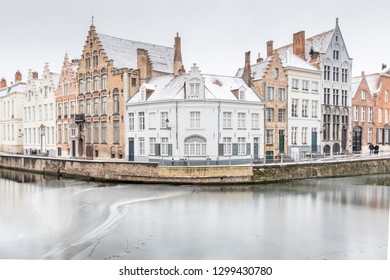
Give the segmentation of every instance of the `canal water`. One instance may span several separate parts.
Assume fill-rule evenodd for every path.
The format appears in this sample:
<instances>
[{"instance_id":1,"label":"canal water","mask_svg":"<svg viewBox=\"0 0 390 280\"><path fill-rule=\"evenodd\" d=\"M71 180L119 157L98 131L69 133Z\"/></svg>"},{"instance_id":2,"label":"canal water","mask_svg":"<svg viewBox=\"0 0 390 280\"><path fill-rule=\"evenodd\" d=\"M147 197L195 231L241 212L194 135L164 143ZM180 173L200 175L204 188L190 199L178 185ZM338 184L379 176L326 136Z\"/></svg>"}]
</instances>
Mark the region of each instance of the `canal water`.
<instances>
[{"instance_id":1,"label":"canal water","mask_svg":"<svg viewBox=\"0 0 390 280\"><path fill-rule=\"evenodd\" d=\"M386 259L388 246L390 175L362 176L357 177L294 181L286 183L254 186L236 186L216 187L120 184L108 184L70 180L5 170L0 170L0 259L203 259L283 259L287 260L324 259Z\"/></svg>"}]
</instances>

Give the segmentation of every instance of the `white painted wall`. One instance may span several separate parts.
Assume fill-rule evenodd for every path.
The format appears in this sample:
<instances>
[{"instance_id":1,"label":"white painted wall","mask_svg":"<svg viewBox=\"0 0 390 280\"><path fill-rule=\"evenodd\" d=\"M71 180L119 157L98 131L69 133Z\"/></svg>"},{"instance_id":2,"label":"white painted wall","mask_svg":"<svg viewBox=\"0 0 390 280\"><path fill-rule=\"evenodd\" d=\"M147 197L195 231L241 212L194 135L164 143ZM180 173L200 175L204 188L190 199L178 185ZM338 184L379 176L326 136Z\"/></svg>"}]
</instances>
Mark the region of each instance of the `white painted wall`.
<instances>
[{"instance_id":1,"label":"white painted wall","mask_svg":"<svg viewBox=\"0 0 390 280\"><path fill-rule=\"evenodd\" d=\"M150 102L131 104L126 106L126 132L127 138L135 138L135 161L156 161L161 160L161 157L149 156L149 137L156 137L158 143L160 143L162 137L168 137L169 141L172 145L172 157L176 160L187 158L184 153L184 142L187 137L195 135L199 135L207 140L207 151L206 156L191 156L188 160L204 160L208 157L211 161L220 160L228 160L247 159L253 157L253 141L255 137L259 138L258 158L263 158L264 144L264 105L260 103L254 103L242 101L202 100L166 100L162 101ZM218 156L218 143L222 143L223 137L231 137L233 143L237 143L237 137L246 137L246 143L251 144L251 155L223 156ZM190 121L190 112L200 112L200 128L191 128ZM232 112L232 128L228 129L223 129L223 111ZM237 112L246 113L246 129L237 129ZM259 129L251 129L251 113L259 113L260 117L260 125ZM161 112L168 112L169 124L170 129L161 128ZM145 112L145 131L139 131L138 112ZM139 156L139 138L144 136L146 144L145 156ZM135 130L130 131L128 113L134 112L135 118ZM157 119L156 123L151 129L150 125L149 113L156 113ZM128 159L128 142L127 140L126 151L126 156Z\"/></svg>"}]
</instances>

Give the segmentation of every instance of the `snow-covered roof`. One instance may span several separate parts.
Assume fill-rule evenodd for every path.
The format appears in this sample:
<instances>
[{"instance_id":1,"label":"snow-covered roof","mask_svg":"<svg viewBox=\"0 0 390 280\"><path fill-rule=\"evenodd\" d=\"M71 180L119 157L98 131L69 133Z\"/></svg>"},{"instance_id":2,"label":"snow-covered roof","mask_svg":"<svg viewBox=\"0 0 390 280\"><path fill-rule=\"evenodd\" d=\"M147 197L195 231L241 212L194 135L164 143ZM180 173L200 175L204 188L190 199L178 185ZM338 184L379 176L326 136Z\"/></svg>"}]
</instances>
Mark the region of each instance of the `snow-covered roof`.
<instances>
[{"instance_id":1,"label":"snow-covered roof","mask_svg":"<svg viewBox=\"0 0 390 280\"><path fill-rule=\"evenodd\" d=\"M251 65L251 72L253 80L257 80L262 78L268 66L271 59L270 56L263 61L262 62ZM236 77L242 77L244 69L245 68L240 68L236 74Z\"/></svg>"},{"instance_id":2,"label":"snow-covered roof","mask_svg":"<svg viewBox=\"0 0 390 280\"><path fill-rule=\"evenodd\" d=\"M279 56L282 62L283 67L291 67L303 69L307 70L311 70L318 71L318 69L313 66L306 61L294 54L293 54L292 50L286 50L282 51L279 51Z\"/></svg>"},{"instance_id":3,"label":"snow-covered roof","mask_svg":"<svg viewBox=\"0 0 390 280\"><path fill-rule=\"evenodd\" d=\"M24 82L19 82L15 84L14 84L9 87L9 91L10 95L12 93L21 93L25 92L26 87L26 83Z\"/></svg>"},{"instance_id":4,"label":"snow-covered roof","mask_svg":"<svg viewBox=\"0 0 390 280\"><path fill-rule=\"evenodd\" d=\"M143 49L147 50L150 59L153 66L153 70L166 73L173 73L173 68L174 48L129 40L115 37L98 33L97 35L106 53L108 58L113 60L113 64L115 68L122 68L124 67L136 69L137 67L137 49Z\"/></svg>"},{"instance_id":5,"label":"snow-covered roof","mask_svg":"<svg viewBox=\"0 0 390 280\"><path fill-rule=\"evenodd\" d=\"M373 74L367 75L365 77L367 81L368 86L373 96L374 95L380 90L380 83L379 85L380 75L377 73Z\"/></svg>"},{"instance_id":6,"label":"snow-covered roof","mask_svg":"<svg viewBox=\"0 0 390 280\"><path fill-rule=\"evenodd\" d=\"M245 101L258 102L262 102L258 96L251 88L247 86L243 79L239 77L234 77L215 75L203 74L202 77L204 78L205 98L207 100L237 100L236 96L231 91L242 87L246 89L245 94ZM149 86L153 85L155 89L154 91L147 101L172 100L182 100L185 96L185 83L187 74L176 76L170 75L153 78L148 83ZM128 102L127 104L132 104L141 102L141 97L140 92L137 92Z\"/></svg>"},{"instance_id":7,"label":"snow-covered roof","mask_svg":"<svg viewBox=\"0 0 390 280\"><path fill-rule=\"evenodd\" d=\"M362 80L362 76L357 76L359 77L353 77L351 83L351 92L352 96L355 96L356 92L360 85Z\"/></svg>"},{"instance_id":8,"label":"snow-covered roof","mask_svg":"<svg viewBox=\"0 0 390 280\"><path fill-rule=\"evenodd\" d=\"M305 55L306 59L310 59L310 53L311 49L316 52L323 53L321 54L326 53L327 50L332 37L334 32L334 29L330 30L322 33L306 39L305 42ZM276 51L283 52L288 50L292 52L293 50L293 44L290 44L276 49Z\"/></svg>"},{"instance_id":9,"label":"snow-covered roof","mask_svg":"<svg viewBox=\"0 0 390 280\"><path fill-rule=\"evenodd\" d=\"M23 93L25 92L26 84L25 82L18 82L16 83L11 85L7 87L0 89L0 97L4 97L9 94L16 93Z\"/></svg>"}]
</instances>

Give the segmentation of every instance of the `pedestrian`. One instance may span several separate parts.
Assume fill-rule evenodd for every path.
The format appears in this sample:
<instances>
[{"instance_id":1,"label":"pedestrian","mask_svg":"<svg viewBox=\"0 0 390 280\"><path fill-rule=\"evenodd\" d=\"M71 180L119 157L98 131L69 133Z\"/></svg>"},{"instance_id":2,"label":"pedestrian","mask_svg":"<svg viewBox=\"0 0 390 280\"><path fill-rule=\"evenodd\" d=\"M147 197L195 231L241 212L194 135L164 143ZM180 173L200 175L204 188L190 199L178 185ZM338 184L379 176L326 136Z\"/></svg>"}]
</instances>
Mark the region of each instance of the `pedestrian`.
<instances>
[{"instance_id":1,"label":"pedestrian","mask_svg":"<svg viewBox=\"0 0 390 280\"><path fill-rule=\"evenodd\" d=\"M369 154L372 155L373 154L374 146L371 142L369 145L369 150L370 150Z\"/></svg>"},{"instance_id":2,"label":"pedestrian","mask_svg":"<svg viewBox=\"0 0 390 280\"><path fill-rule=\"evenodd\" d=\"M379 146L377 145L375 145L374 150L374 154L378 155L379 151Z\"/></svg>"}]
</instances>

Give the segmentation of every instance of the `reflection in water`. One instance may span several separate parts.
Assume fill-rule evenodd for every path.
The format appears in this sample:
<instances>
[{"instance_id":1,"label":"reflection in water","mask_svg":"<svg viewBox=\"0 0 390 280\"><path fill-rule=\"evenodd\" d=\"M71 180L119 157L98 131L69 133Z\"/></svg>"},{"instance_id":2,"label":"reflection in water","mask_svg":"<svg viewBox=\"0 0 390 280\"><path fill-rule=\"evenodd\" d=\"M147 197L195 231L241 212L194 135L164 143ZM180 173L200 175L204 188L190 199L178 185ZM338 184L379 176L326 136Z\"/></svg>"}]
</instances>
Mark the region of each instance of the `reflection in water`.
<instances>
[{"instance_id":1,"label":"reflection in water","mask_svg":"<svg viewBox=\"0 0 390 280\"><path fill-rule=\"evenodd\" d=\"M52 177L5 170L0 170L0 258L55 259L386 259L389 214L390 176L385 175L316 180L302 180L279 184L252 186L229 186L229 191L212 191L213 187L153 185L120 185L59 179Z\"/></svg>"}]
</instances>

